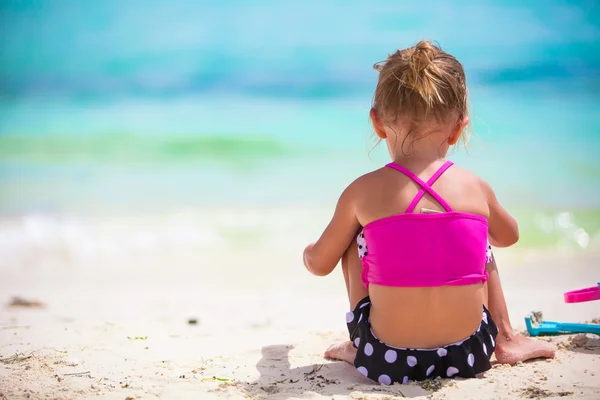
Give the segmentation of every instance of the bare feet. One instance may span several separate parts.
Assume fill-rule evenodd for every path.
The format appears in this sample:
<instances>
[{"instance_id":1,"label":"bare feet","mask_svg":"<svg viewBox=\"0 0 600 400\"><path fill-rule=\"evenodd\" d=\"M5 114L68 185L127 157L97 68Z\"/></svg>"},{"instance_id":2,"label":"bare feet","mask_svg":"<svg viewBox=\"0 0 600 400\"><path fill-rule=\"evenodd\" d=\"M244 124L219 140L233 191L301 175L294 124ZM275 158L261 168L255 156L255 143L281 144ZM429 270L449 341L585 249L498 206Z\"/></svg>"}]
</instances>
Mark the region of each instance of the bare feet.
<instances>
[{"instance_id":1,"label":"bare feet","mask_svg":"<svg viewBox=\"0 0 600 400\"><path fill-rule=\"evenodd\" d=\"M512 333L499 333L496 339L496 346L495 353L497 361L502 364L508 364L513 365L520 361L522 362L530 359L539 358L554 358L556 349L554 345L546 342L523 336Z\"/></svg>"},{"instance_id":2,"label":"bare feet","mask_svg":"<svg viewBox=\"0 0 600 400\"><path fill-rule=\"evenodd\" d=\"M556 349L555 346L549 343L520 335L499 333L496 339L496 346L495 353L497 361L502 364L508 364L513 365L520 361L524 361L537 358L554 358ZM324 356L329 359L339 360L354 364L357 350L349 340L345 342L332 345L326 350Z\"/></svg>"},{"instance_id":3,"label":"bare feet","mask_svg":"<svg viewBox=\"0 0 600 400\"><path fill-rule=\"evenodd\" d=\"M352 341L348 341L332 345L328 348L324 354L325 358L344 361L353 364L356 356L357 350L353 345Z\"/></svg>"}]
</instances>

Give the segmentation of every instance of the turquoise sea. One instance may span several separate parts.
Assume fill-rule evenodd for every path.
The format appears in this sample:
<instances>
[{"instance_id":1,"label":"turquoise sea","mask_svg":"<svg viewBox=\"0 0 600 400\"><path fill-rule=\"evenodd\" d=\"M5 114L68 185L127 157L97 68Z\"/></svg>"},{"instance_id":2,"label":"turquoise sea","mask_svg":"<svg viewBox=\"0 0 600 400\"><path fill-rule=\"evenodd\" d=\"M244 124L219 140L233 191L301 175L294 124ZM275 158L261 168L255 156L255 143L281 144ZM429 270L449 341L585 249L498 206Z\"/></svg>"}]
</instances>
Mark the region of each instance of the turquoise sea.
<instances>
[{"instance_id":1,"label":"turquoise sea","mask_svg":"<svg viewBox=\"0 0 600 400\"><path fill-rule=\"evenodd\" d=\"M457 149L451 158L487 179L521 224L523 246L553 246L570 243L576 248L587 248L600 240L600 5L595 1L430 1L425 3L393 1L190 1L145 1L5 0L0 3L0 209L2 237L14 244L31 233L32 218L49 233L48 220L63 221L66 216L168 214L183 210L332 208L343 188L356 177L387 162L385 146L373 149L368 113L377 75L371 66L399 48L410 46L421 39L435 40L464 64L469 85L474 135L467 150ZM328 220L315 221L321 228Z\"/></svg>"}]
</instances>

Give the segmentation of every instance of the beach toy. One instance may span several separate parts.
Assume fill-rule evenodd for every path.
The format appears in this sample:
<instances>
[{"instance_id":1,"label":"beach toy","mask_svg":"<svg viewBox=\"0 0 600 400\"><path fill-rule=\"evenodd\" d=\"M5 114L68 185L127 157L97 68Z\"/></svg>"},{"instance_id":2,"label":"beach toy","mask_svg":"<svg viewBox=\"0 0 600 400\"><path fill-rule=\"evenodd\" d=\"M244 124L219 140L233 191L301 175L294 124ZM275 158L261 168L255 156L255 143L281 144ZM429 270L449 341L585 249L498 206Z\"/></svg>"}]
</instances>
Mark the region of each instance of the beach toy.
<instances>
[{"instance_id":1,"label":"beach toy","mask_svg":"<svg viewBox=\"0 0 600 400\"><path fill-rule=\"evenodd\" d=\"M532 312L525 320L526 326L528 331L531 336L564 334L577 333L591 333L600 335L600 324L562 323L564 322L544 321L541 312Z\"/></svg>"},{"instance_id":2,"label":"beach toy","mask_svg":"<svg viewBox=\"0 0 600 400\"><path fill-rule=\"evenodd\" d=\"M598 282L597 286L582 289L568 292L564 293L564 302L569 303L588 302L589 301L600 300L600 282Z\"/></svg>"},{"instance_id":3,"label":"beach toy","mask_svg":"<svg viewBox=\"0 0 600 400\"><path fill-rule=\"evenodd\" d=\"M529 316L525 317L525 321L528 332L531 336L548 335L553 335L567 333L591 333L600 335L600 324L563 323L563 322L544 321L543 316L541 312L531 312ZM564 299L565 303L574 303L600 300L600 281L597 286L571 291L564 293Z\"/></svg>"}]
</instances>

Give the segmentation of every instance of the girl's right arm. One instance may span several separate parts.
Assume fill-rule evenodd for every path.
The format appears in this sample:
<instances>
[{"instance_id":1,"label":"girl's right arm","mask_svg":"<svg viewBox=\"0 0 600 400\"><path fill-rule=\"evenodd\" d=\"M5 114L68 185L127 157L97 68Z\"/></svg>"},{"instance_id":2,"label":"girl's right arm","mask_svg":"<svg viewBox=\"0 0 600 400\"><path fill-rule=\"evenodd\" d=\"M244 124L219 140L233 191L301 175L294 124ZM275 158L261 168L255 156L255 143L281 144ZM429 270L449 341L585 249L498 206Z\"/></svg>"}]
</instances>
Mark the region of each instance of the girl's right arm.
<instances>
[{"instance_id":1,"label":"girl's right arm","mask_svg":"<svg viewBox=\"0 0 600 400\"><path fill-rule=\"evenodd\" d=\"M508 247L516 243L519 238L518 222L502 207L497 199L493 190L487 182L481 180L482 184L482 187L487 199L489 210L489 219L488 217L490 244L495 247Z\"/></svg>"},{"instance_id":2,"label":"girl's right arm","mask_svg":"<svg viewBox=\"0 0 600 400\"><path fill-rule=\"evenodd\" d=\"M354 200L357 191L361 189L356 183L352 183L341 195L337 205L333 218L317 242L308 246L305 250L303 256L305 267L313 274L319 276L325 276L332 272L337 265L352 241L356 239L360 226L356 216Z\"/></svg>"}]
</instances>

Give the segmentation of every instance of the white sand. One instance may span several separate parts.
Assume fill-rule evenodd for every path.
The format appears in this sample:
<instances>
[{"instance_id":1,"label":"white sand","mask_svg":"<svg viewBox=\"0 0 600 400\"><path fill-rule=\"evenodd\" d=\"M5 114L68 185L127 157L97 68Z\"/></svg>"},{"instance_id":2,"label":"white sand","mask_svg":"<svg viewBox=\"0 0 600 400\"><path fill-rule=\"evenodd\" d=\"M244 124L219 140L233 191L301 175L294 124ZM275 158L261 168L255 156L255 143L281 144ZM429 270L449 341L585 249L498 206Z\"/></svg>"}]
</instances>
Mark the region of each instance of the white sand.
<instances>
[{"instance_id":1,"label":"white sand","mask_svg":"<svg viewBox=\"0 0 600 400\"><path fill-rule=\"evenodd\" d=\"M275 236L232 247L210 244L184 250L147 249L136 253L128 252L129 258L82 257L60 247L34 248L11 258L0 259L0 301L7 304L13 296L42 301L45 308L0 307L0 399L85 399L89 398L234 399L242 398L305 399L372 399L396 397L471 399L527 399L524 389L536 387L557 398L561 392L573 392L564 398L600 399L600 339L591 335L583 347L569 345L559 351L555 360L530 362L514 367L496 366L481 379L442 381L438 390L426 390L414 383L387 387L373 384L345 363L327 361L320 356L329 344L346 338L344 314L348 309L341 270L325 278L312 277L301 265L301 250L313 233L308 231L284 238ZM524 329L523 315L533 310L542 310L546 319L578 322L600 317L600 302L564 304L562 292L594 285L600 279L599 252L592 250L576 253L545 253L507 250L496 253L514 327ZM569 343L569 335L550 339L559 343ZM187 324L190 317L199 319L196 325Z\"/></svg>"}]
</instances>

